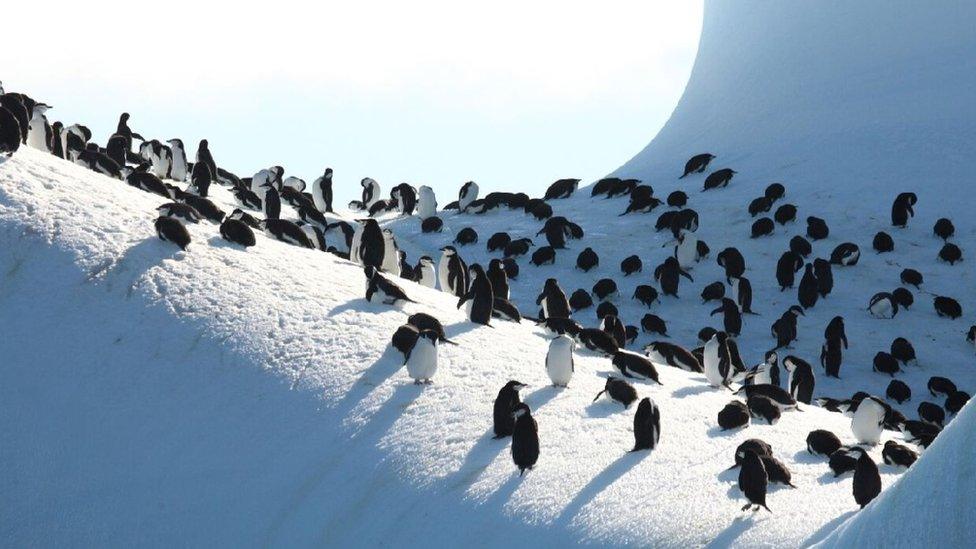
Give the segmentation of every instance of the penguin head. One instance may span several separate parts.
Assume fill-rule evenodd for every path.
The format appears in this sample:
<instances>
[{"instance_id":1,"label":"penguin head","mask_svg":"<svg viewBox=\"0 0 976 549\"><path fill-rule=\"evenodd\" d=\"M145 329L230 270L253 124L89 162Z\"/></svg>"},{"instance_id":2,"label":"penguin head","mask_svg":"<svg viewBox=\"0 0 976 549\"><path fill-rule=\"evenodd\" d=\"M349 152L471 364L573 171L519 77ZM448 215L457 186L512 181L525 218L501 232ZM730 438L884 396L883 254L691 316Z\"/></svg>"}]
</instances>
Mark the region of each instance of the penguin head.
<instances>
[{"instance_id":1,"label":"penguin head","mask_svg":"<svg viewBox=\"0 0 976 549\"><path fill-rule=\"evenodd\" d=\"M130 114L126 112L123 112L120 117L120 122L125 123L129 120L130 116Z\"/></svg>"},{"instance_id":2,"label":"penguin head","mask_svg":"<svg viewBox=\"0 0 976 549\"><path fill-rule=\"evenodd\" d=\"M244 212L239 208L238 208L234 210L228 215L228 219L230 219L239 220L243 218Z\"/></svg>"},{"instance_id":3,"label":"penguin head","mask_svg":"<svg viewBox=\"0 0 976 549\"><path fill-rule=\"evenodd\" d=\"M377 271L375 267L371 265L368 265L364 267L364 273L367 279L372 279L377 273Z\"/></svg>"},{"instance_id":4,"label":"penguin head","mask_svg":"<svg viewBox=\"0 0 976 549\"><path fill-rule=\"evenodd\" d=\"M175 148L183 149L183 143L181 139L178 138L168 139L167 142L169 144Z\"/></svg>"},{"instance_id":5,"label":"penguin head","mask_svg":"<svg viewBox=\"0 0 976 549\"><path fill-rule=\"evenodd\" d=\"M859 446L854 445L848 448L845 452L847 456L855 459L859 459L863 456L867 457L868 455L865 449Z\"/></svg>"},{"instance_id":6,"label":"penguin head","mask_svg":"<svg viewBox=\"0 0 976 549\"><path fill-rule=\"evenodd\" d=\"M457 251L456 250L453 246L448 245L441 248L441 250L444 254L446 256L456 255Z\"/></svg>"},{"instance_id":7,"label":"penguin head","mask_svg":"<svg viewBox=\"0 0 976 549\"><path fill-rule=\"evenodd\" d=\"M778 356L777 351L773 350L771 351L767 351L765 355L765 361L767 365L773 366L777 364L778 360Z\"/></svg>"},{"instance_id":8,"label":"penguin head","mask_svg":"<svg viewBox=\"0 0 976 549\"><path fill-rule=\"evenodd\" d=\"M527 387L528 385L516 380L511 380L506 383L504 388L512 390L518 391Z\"/></svg>"},{"instance_id":9,"label":"penguin head","mask_svg":"<svg viewBox=\"0 0 976 549\"><path fill-rule=\"evenodd\" d=\"M366 177L360 181L361 186L365 188L373 184L375 184L375 180L372 179L372 178Z\"/></svg>"},{"instance_id":10,"label":"penguin head","mask_svg":"<svg viewBox=\"0 0 976 549\"><path fill-rule=\"evenodd\" d=\"M429 329L425 329L420 331L419 338L423 339L427 341L432 345L436 346L438 339L438 335L437 331Z\"/></svg>"},{"instance_id":11,"label":"penguin head","mask_svg":"<svg viewBox=\"0 0 976 549\"><path fill-rule=\"evenodd\" d=\"M798 305L793 305L788 308L787 313L791 313L795 316L805 316L805 314L803 308Z\"/></svg>"},{"instance_id":12,"label":"penguin head","mask_svg":"<svg viewBox=\"0 0 976 549\"><path fill-rule=\"evenodd\" d=\"M433 265L434 262L432 258L429 256L424 255L419 258L419 263L425 265Z\"/></svg>"},{"instance_id":13,"label":"penguin head","mask_svg":"<svg viewBox=\"0 0 976 549\"><path fill-rule=\"evenodd\" d=\"M332 168L326 168L323 177L327 180L331 180L332 176L333 176L333 172Z\"/></svg>"},{"instance_id":14,"label":"penguin head","mask_svg":"<svg viewBox=\"0 0 976 549\"><path fill-rule=\"evenodd\" d=\"M199 149L206 150L208 149L208 140L206 139L202 139L199 144Z\"/></svg>"}]
</instances>

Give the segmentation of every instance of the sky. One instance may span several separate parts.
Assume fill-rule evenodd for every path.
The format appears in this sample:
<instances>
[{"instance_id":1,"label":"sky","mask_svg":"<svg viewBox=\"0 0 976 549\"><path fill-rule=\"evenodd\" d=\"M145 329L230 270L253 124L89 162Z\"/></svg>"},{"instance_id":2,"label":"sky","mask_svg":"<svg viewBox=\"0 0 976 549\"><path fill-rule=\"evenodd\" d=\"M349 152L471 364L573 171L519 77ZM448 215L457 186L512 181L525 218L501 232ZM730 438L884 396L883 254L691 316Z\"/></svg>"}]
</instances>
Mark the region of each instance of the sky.
<instances>
[{"instance_id":1,"label":"sky","mask_svg":"<svg viewBox=\"0 0 976 549\"><path fill-rule=\"evenodd\" d=\"M131 112L130 127L150 139L182 138L193 154L199 138L208 138L218 164L244 177L273 164L309 182L332 166L337 202L358 198L362 177L379 180L384 194L399 182L433 186L442 206L455 199L461 183L477 180L483 191L516 190L539 196L553 180L572 176L590 182L612 171L642 149L664 123L682 93L694 60L702 21L702 2L630 1L591 2L501 1L480 6L454 1L375 1L310 3L281 0L256 6L238 5L232 9L202 1L124 2L120 1L64 2L57 0L40 9L20 1L4 7L5 16L24 23L3 30L8 43L23 44L24 55L4 57L1 76L7 91L22 91L55 107L48 119L86 123L102 145L114 129L121 111Z\"/></svg>"}]
</instances>

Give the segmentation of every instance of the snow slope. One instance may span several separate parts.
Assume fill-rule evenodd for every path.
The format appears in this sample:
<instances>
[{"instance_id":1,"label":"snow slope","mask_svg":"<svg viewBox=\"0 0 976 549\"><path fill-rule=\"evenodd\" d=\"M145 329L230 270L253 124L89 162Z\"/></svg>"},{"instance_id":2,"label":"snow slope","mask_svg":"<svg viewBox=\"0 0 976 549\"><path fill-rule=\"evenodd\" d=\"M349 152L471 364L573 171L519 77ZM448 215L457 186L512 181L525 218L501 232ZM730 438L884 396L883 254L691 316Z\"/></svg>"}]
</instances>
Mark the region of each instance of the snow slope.
<instances>
[{"instance_id":1,"label":"snow slope","mask_svg":"<svg viewBox=\"0 0 976 549\"><path fill-rule=\"evenodd\" d=\"M550 389L542 366L547 343L531 326L496 322L494 328L475 328L443 294L402 283L420 304L397 310L364 303L362 271L347 262L264 239L247 253L223 243L211 225L190 228L195 241L187 254L155 239L151 224L159 199L35 151L22 151L0 166L0 406L0 535L4 545L127 545L528 544L801 545L821 540L856 511L849 476L833 480L824 462L804 453L806 432L825 427L852 443L848 419L809 406L776 424L718 433L714 415L731 397L704 385L702 377L661 367L663 386L637 385L662 408L662 446L651 454L625 454L632 444L632 413L605 401L590 403L612 369L607 359L580 354L569 390ZM682 283L680 300L664 298L652 311L667 319L673 340L690 347L712 308L697 299L702 286L723 277L713 255L730 244L745 254L760 317L748 317L739 342L746 362L753 363L772 345L767 328L796 297L772 288L774 262L803 223L751 242L746 204L771 181L782 180L801 214L825 217L833 232L814 249L822 257L843 240L862 245L860 265L835 271L835 292L800 321L800 338L792 352L816 364L824 325L835 313L845 316L851 341L840 381L819 379L815 394L845 397L861 388L882 395L889 379L870 372L870 358L900 334L913 340L921 363L901 376L917 394L901 411L912 418L929 375L948 375L964 390L976 390L971 351L962 334L973 318L971 261L952 267L933 261L940 244L930 233L935 218L952 216L964 254L973 247L972 201L961 185L974 144L973 109L963 94L972 87L973 37L961 28L974 8L961 3L884 10L879 2L809 5L708 2L699 57L687 90L670 122L646 150L616 173L641 177L662 197L678 187L688 191L713 254ZM556 267L531 267L525 257L512 297L528 314L545 278L557 275L567 293L609 275L622 286L617 302L625 322L636 325L644 311L628 296L670 252L652 228L657 213L617 219L627 199L590 199L585 189L570 199L552 202L556 212L581 224L588 235L558 255ZM531 384L523 394L539 422L543 453L536 471L518 480L503 441L490 440L490 408L497 389L512 377ZM752 436L766 439L792 470L797 490L774 488L767 501L775 513L743 516L734 472L725 472L737 443ZM411 385L386 342L407 314L421 310L436 314L461 346L441 348L442 367L432 387ZM483 242L496 230L532 237L542 224L517 212L495 212L480 216L446 214L446 233L421 235L417 219L385 219L411 258L435 251L466 225L477 228L483 243L460 251L469 262L488 260ZM873 292L895 288L903 265L918 268L927 278L912 310L889 322L870 318L863 309ZM740 172L728 189L700 194L701 176L676 180L686 157L706 150L719 155L712 168L731 166ZM918 215L904 231L887 228L892 196L907 189L919 193ZM959 298L967 315L955 322L935 317L927 291ZM586 275L572 270L577 252L587 245L601 254L601 267ZM876 257L869 249L873 233L884 228L896 238L896 252ZM644 259L644 273L622 279L618 262L634 252ZM882 465L885 486L902 474ZM589 326L597 323L590 309L575 316Z\"/></svg>"}]
</instances>

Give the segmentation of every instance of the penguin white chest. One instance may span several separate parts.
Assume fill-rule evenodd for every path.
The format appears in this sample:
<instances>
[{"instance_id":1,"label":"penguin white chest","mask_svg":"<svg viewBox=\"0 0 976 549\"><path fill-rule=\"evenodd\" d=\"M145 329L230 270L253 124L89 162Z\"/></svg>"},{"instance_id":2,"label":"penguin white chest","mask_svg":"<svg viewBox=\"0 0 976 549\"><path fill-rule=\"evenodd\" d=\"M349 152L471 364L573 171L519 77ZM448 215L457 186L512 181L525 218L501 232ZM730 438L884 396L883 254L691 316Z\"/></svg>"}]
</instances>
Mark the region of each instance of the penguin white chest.
<instances>
[{"instance_id":1,"label":"penguin white chest","mask_svg":"<svg viewBox=\"0 0 976 549\"><path fill-rule=\"evenodd\" d=\"M426 339L420 338L417 342L406 364L408 375L416 381L428 381L434 376L437 370L438 361L436 344L433 344Z\"/></svg>"},{"instance_id":2,"label":"penguin white chest","mask_svg":"<svg viewBox=\"0 0 976 549\"><path fill-rule=\"evenodd\" d=\"M559 336L550 343L550 347L546 357L546 367L547 373L554 386L567 387L573 375L573 342L566 336Z\"/></svg>"}]
</instances>

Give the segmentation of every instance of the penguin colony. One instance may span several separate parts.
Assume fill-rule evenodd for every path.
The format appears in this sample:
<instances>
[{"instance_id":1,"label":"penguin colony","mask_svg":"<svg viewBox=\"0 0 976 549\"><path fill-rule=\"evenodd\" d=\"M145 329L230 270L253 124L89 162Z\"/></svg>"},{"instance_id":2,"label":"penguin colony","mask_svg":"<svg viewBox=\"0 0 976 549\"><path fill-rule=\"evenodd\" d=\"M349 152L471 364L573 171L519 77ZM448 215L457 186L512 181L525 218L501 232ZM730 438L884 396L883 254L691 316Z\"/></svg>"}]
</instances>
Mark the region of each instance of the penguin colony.
<instances>
[{"instance_id":1,"label":"penguin colony","mask_svg":"<svg viewBox=\"0 0 976 549\"><path fill-rule=\"evenodd\" d=\"M746 276L746 258L733 246L715 254L726 278L703 286L701 302L719 304L704 317L719 316L723 329L703 328L693 349L663 339L648 343L640 354L625 348L639 336L638 327L625 324L613 302L622 296L613 278L599 279L590 292L580 287L568 297L556 278L548 278L536 299L537 311L524 315L510 299L510 287L519 277L518 259L530 254L532 268L551 266L571 241L585 239L584 228L554 212L552 204L577 192L580 179L558 179L539 200L522 193L492 192L482 197L475 181L462 184L457 199L440 209L431 187L397 184L384 199L380 184L369 176L360 180L361 198L348 206L366 217L346 221L333 210L333 169L327 168L309 185L275 165L243 178L218 165L206 139L200 141L191 163L181 139L149 140L129 128L130 115L125 112L102 148L85 125L47 121L50 106L21 93L3 93L0 86L0 155L13 155L22 145L39 149L161 197L153 229L159 239L188 251L192 240L185 224L213 224L223 239L244 248L256 245L255 230L290 245L331 253L363 267L367 301L390 306L415 303L395 280L400 278L453 294L471 322L490 327L493 320L534 323L550 335L549 350L539 361L555 387L572 391L575 352L605 356L619 375L610 375L594 401L604 396L625 411L638 401L633 419L634 451L653 450L660 442L662 414L654 400L641 396L637 388L660 383L656 364L702 374L705 383L734 397L715 414L721 431L773 423L809 404L851 417L851 435L858 443L844 446L837 434L818 429L797 438L797 448L822 457L834 477L852 473L852 493L858 506L866 506L882 491L878 467L865 448L883 443L882 457L886 465L909 468L971 397L946 377L932 376L924 389L907 385L896 376L919 362L909 338L899 337L875 355L871 369L890 380L884 396L900 405L919 395L918 419L908 419L879 396L856 390L849 399L817 395L817 362L788 353L799 334L798 320L833 292L834 271L856 267L862 251L854 242L842 242L825 258L813 257L813 243L830 237L828 220L807 215L805 236L794 236L769 278L780 292L796 293L796 302L779 315L769 310L771 342L762 362L750 367L743 362L736 340L753 309L752 283ZM696 283L689 271L711 254L709 246L695 235L701 221L687 192L675 189L662 202L643 181L610 177L595 182L589 196L629 200L620 216L649 213L661 207L654 229L671 232L673 254L649 270L659 289L647 283L637 284L631 298L647 308L660 304L662 296L678 299L681 282ZM389 229L384 229L375 218L387 213L416 217L423 233L438 233L447 228L441 216L480 215L502 208L521 211L544 224L534 236L496 233L486 240L488 252L502 255L484 266L466 263L458 249L479 244L475 227L462 228L437 259L423 255L412 265ZM493 405L493 431L495 439L511 438L511 457L520 476L535 467L545 447L530 407L518 395L528 385L511 379L499 391ZM393 334L391 345L401 354L405 371L417 384L433 384L438 368L438 345L452 344L439 320L425 313L415 313ZM732 452L746 509L773 511L766 501L770 482L793 487L789 470L761 439L748 439ZM796 221L799 206L784 202L786 186L775 182L743 209L755 220L747 237L763 238ZM844 356L849 346L842 317L836 316L825 326L819 364L823 376L843 380ZM916 193L902 192L893 199L890 230L876 233L871 246L879 254L895 251L898 233L915 216ZM876 293L865 302L865 315L891 320L914 306L914 293L904 286ZM932 232L942 243L932 257L951 266L964 260L951 219L940 218ZM704 176L699 192L722 192L739 172L723 167ZM953 320L964 315L960 303L950 296L931 296L936 315ZM706 152L689 158L678 180L704 174L717 156ZM239 207L228 213L207 198L212 184L228 187ZM669 338L666 319L648 312L639 322L641 331ZM575 269L586 273L601 265L599 252L587 246L576 256ZM640 277L645 265L635 253L620 262L621 277ZM924 283L922 272L907 267L900 272L900 282L919 291ZM595 306L599 328L586 328L572 316ZM976 345L975 325L965 335L970 345ZM903 440L885 439L887 431L900 433Z\"/></svg>"}]
</instances>

